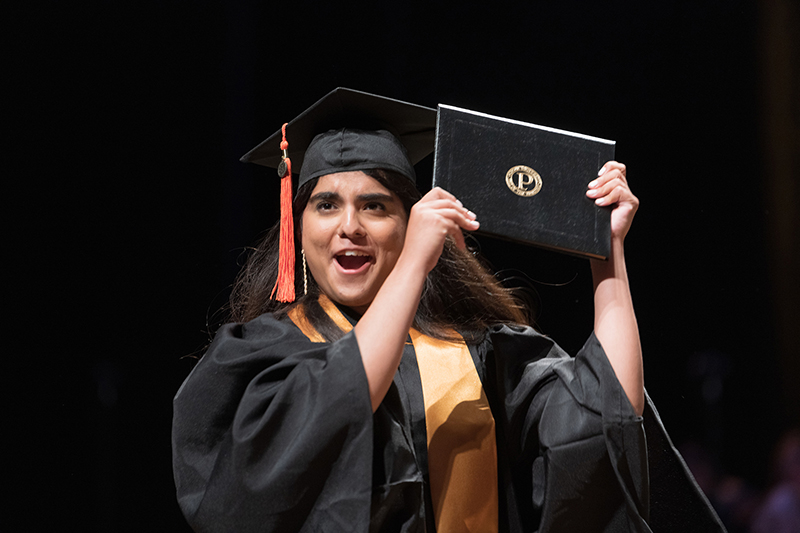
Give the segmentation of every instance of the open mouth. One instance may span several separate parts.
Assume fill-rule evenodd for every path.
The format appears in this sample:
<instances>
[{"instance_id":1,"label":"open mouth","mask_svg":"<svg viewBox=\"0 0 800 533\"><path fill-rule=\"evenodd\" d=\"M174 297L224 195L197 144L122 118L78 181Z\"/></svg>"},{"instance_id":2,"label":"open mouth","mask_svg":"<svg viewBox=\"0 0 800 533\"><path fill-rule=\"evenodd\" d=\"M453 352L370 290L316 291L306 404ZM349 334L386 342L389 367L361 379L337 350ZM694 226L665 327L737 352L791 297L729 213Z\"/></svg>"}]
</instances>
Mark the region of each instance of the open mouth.
<instances>
[{"instance_id":1,"label":"open mouth","mask_svg":"<svg viewBox=\"0 0 800 533\"><path fill-rule=\"evenodd\" d=\"M370 262L371 256L358 252L348 251L336 256L336 259L340 266L345 270L350 270L355 271L360 269Z\"/></svg>"}]
</instances>

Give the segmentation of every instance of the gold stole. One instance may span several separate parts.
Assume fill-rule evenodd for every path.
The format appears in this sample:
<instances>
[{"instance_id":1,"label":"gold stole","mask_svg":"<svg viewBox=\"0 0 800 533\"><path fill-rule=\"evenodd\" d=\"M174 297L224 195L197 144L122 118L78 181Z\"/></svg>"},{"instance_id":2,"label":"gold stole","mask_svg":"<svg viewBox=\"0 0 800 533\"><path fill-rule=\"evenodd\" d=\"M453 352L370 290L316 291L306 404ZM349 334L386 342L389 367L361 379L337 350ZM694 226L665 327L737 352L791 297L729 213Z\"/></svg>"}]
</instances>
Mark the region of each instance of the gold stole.
<instances>
[{"instance_id":1,"label":"gold stole","mask_svg":"<svg viewBox=\"0 0 800 533\"><path fill-rule=\"evenodd\" d=\"M463 532L498 532L498 502L497 457L494 420L484 391L469 350L463 339L454 342L435 339L424 335L412 328L410 334L417 360L422 386L426 419L429 474L436 526L440 533ZM306 318L302 306L297 306L288 312L290 318L312 342L326 342ZM319 303L338 327L347 333L353 327L329 299L322 296Z\"/></svg>"}]
</instances>

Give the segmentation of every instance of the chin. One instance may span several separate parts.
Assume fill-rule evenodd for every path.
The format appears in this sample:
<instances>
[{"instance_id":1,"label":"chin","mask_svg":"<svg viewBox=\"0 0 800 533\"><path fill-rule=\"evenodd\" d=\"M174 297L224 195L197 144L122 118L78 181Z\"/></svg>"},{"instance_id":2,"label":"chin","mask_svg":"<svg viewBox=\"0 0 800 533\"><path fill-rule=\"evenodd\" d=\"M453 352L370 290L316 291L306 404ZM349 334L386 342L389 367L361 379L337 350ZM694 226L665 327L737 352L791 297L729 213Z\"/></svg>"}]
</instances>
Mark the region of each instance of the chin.
<instances>
[{"instance_id":1,"label":"chin","mask_svg":"<svg viewBox=\"0 0 800 533\"><path fill-rule=\"evenodd\" d=\"M357 310L364 311L368 308L372 301L372 299L366 298L352 298L342 297L336 302L347 307Z\"/></svg>"}]
</instances>

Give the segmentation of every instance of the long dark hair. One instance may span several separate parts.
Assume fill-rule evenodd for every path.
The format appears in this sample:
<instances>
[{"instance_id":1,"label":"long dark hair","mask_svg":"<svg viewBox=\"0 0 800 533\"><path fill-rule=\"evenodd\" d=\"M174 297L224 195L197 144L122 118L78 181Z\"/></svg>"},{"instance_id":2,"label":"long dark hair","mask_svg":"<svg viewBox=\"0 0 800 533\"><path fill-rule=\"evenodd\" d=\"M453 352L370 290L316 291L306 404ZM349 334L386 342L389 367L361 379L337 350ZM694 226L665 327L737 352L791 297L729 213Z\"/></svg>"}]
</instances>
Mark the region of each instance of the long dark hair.
<instances>
[{"instance_id":1,"label":"long dark hair","mask_svg":"<svg viewBox=\"0 0 800 533\"><path fill-rule=\"evenodd\" d=\"M414 328L431 337L452 340L452 330L458 331L467 342L476 343L482 339L489 326L499 323L528 324L529 320L526 308L514 296L511 289L504 288L485 266L481 264L473 252L460 249L448 238L438 262L427 278L413 323ZM344 334L333 322L318 303L320 290L309 271L307 291L305 295L301 263L300 246L296 246L295 293L299 296L294 303L285 304L270 298L278 274L278 250L279 224L276 224L252 251L234 284L229 304L231 321L246 322L268 311L280 319L295 305L304 305L306 316L323 337L332 342ZM421 197L415 186L404 176L387 170L377 169L365 172L399 197L408 215L411 208ZM293 205L295 243L301 242L303 212L318 179L312 179L298 189Z\"/></svg>"}]
</instances>

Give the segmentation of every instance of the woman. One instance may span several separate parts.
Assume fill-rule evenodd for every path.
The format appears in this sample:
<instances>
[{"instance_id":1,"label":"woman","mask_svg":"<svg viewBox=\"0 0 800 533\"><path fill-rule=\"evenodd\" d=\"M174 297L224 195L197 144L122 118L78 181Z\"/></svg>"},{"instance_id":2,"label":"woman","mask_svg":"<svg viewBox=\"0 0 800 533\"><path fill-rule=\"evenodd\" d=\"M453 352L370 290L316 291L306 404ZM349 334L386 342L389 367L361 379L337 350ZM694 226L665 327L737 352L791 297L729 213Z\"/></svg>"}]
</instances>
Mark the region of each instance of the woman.
<instances>
[{"instance_id":1,"label":"woman","mask_svg":"<svg viewBox=\"0 0 800 533\"><path fill-rule=\"evenodd\" d=\"M648 431L639 339L625 269L623 243L639 203L627 184L624 164L606 162L585 193L599 205L612 206L612 254L607 262L592 261L595 290L595 333L573 360L550 340L521 325L525 318L508 294L465 251L463 232L479 228L477 217L448 192L435 188L414 204L413 167L398 139L384 131L342 128L318 134L307 150L294 205L295 237L300 244L306 293L292 304L268 300L275 278L277 229L251 258L236 287L233 311L238 321L221 327L211 347L176 395L173 447L179 502L190 523L197 531L649 531L650 519L687 530L685 521L675 518L677 508L701 529L722 528L670 445L654 411L648 413L654 428ZM648 471L659 473L662 467L648 464L645 430L672 474L670 485L690 489L675 508L660 499L650 510Z\"/></svg>"}]
</instances>

